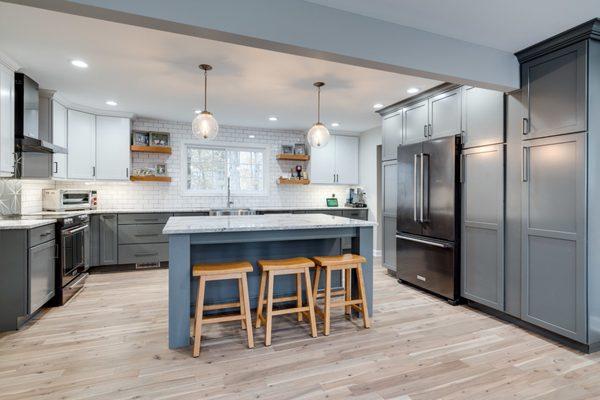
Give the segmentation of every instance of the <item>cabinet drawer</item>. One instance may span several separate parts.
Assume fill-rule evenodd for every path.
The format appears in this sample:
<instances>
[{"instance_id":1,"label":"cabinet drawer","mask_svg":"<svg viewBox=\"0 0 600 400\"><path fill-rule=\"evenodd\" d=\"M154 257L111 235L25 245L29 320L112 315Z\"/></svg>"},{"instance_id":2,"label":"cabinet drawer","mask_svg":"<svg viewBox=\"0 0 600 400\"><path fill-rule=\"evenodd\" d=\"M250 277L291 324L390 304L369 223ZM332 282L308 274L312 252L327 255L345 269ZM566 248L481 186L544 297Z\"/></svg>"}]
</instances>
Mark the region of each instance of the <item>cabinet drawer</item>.
<instances>
[{"instance_id":1,"label":"cabinet drawer","mask_svg":"<svg viewBox=\"0 0 600 400\"><path fill-rule=\"evenodd\" d=\"M49 224L31 229L28 231L29 239L29 246L30 248L42 243L55 239L55 224Z\"/></svg>"},{"instance_id":2,"label":"cabinet drawer","mask_svg":"<svg viewBox=\"0 0 600 400\"><path fill-rule=\"evenodd\" d=\"M171 215L172 214L166 213L134 213L130 214L119 214L118 219L118 225L133 224L165 224Z\"/></svg>"},{"instance_id":3,"label":"cabinet drawer","mask_svg":"<svg viewBox=\"0 0 600 400\"><path fill-rule=\"evenodd\" d=\"M143 224L139 225L122 225L118 227L118 244L132 244L155 243L167 243L169 238L161 233L165 224Z\"/></svg>"},{"instance_id":4,"label":"cabinet drawer","mask_svg":"<svg viewBox=\"0 0 600 400\"><path fill-rule=\"evenodd\" d=\"M342 216L348 218L364 220L368 220L368 214L367 210L362 209L360 210L343 210L342 212Z\"/></svg>"},{"instance_id":5,"label":"cabinet drawer","mask_svg":"<svg viewBox=\"0 0 600 400\"><path fill-rule=\"evenodd\" d=\"M153 244L133 244L119 245L118 260L120 264L151 263L153 262L168 261L168 243L155 243Z\"/></svg>"},{"instance_id":6,"label":"cabinet drawer","mask_svg":"<svg viewBox=\"0 0 600 400\"><path fill-rule=\"evenodd\" d=\"M33 313L41 307L53 297L55 293L55 241L52 240L29 249L28 253L29 263L29 314Z\"/></svg>"}]
</instances>

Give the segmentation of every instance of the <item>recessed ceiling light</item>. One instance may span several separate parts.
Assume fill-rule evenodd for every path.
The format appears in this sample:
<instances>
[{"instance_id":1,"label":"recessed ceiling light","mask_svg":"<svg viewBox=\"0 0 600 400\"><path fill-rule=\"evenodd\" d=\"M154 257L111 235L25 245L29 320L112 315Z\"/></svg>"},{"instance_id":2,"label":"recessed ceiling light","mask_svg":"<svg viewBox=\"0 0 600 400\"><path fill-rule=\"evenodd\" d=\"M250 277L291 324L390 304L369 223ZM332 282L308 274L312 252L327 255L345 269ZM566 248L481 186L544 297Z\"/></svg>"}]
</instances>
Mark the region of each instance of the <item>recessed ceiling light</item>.
<instances>
[{"instance_id":1,"label":"recessed ceiling light","mask_svg":"<svg viewBox=\"0 0 600 400\"><path fill-rule=\"evenodd\" d=\"M88 64L85 61L81 60L72 60L71 63L74 66L80 68L88 68Z\"/></svg>"},{"instance_id":2,"label":"recessed ceiling light","mask_svg":"<svg viewBox=\"0 0 600 400\"><path fill-rule=\"evenodd\" d=\"M255 135L250 134L249 136L248 134L248 138L252 139L255 138Z\"/></svg>"},{"instance_id":3,"label":"recessed ceiling light","mask_svg":"<svg viewBox=\"0 0 600 400\"><path fill-rule=\"evenodd\" d=\"M273 121L273 122L278 120L278 118L274 116L270 116L268 119L269 121Z\"/></svg>"},{"instance_id":4,"label":"recessed ceiling light","mask_svg":"<svg viewBox=\"0 0 600 400\"><path fill-rule=\"evenodd\" d=\"M332 125L330 126L335 127L339 127L340 124L338 122L334 122L330 124Z\"/></svg>"},{"instance_id":5,"label":"recessed ceiling light","mask_svg":"<svg viewBox=\"0 0 600 400\"><path fill-rule=\"evenodd\" d=\"M410 87L412 88L407 89L407 93L410 94L414 94L419 92L420 90L421 89L414 87Z\"/></svg>"},{"instance_id":6,"label":"recessed ceiling light","mask_svg":"<svg viewBox=\"0 0 600 400\"><path fill-rule=\"evenodd\" d=\"M383 107L383 104L379 103L377 103L373 105L374 110L375 109L378 109Z\"/></svg>"},{"instance_id":7,"label":"recessed ceiling light","mask_svg":"<svg viewBox=\"0 0 600 400\"><path fill-rule=\"evenodd\" d=\"M110 106L117 106L118 104L117 102L112 100L109 100L104 103Z\"/></svg>"}]
</instances>

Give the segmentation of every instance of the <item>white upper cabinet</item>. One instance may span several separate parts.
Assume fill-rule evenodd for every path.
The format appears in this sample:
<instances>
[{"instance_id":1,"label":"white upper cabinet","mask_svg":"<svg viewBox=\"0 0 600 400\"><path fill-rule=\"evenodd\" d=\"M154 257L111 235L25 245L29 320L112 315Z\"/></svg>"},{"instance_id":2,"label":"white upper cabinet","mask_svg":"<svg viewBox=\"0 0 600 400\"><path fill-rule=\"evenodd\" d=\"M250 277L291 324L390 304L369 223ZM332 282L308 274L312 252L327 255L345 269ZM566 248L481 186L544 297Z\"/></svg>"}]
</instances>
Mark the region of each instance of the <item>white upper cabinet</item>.
<instances>
[{"instance_id":1,"label":"white upper cabinet","mask_svg":"<svg viewBox=\"0 0 600 400\"><path fill-rule=\"evenodd\" d=\"M358 183L358 160L359 138L350 136L336 136L335 143L335 158L336 184L347 184L349 185Z\"/></svg>"},{"instance_id":2,"label":"white upper cabinet","mask_svg":"<svg viewBox=\"0 0 600 400\"><path fill-rule=\"evenodd\" d=\"M104 116L96 116L96 179L109 180L129 180L130 158L130 120L127 118Z\"/></svg>"},{"instance_id":3,"label":"white upper cabinet","mask_svg":"<svg viewBox=\"0 0 600 400\"><path fill-rule=\"evenodd\" d=\"M462 90L459 88L435 96L429 99L429 121L428 136L432 139L457 135L461 133L461 98Z\"/></svg>"},{"instance_id":4,"label":"white upper cabinet","mask_svg":"<svg viewBox=\"0 0 600 400\"><path fill-rule=\"evenodd\" d=\"M425 100L418 103L407 106L404 110L404 132L403 145L417 143L428 139L428 101Z\"/></svg>"},{"instance_id":5,"label":"white upper cabinet","mask_svg":"<svg viewBox=\"0 0 600 400\"><path fill-rule=\"evenodd\" d=\"M497 91L473 87L464 87L463 106L463 147L467 148L502 143L504 140L504 94Z\"/></svg>"},{"instance_id":6,"label":"white upper cabinet","mask_svg":"<svg viewBox=\"0 0 600 400\"><path fill-rule=\"evenodd\" d=\"M67 110L65 106L54 100L52 102L52 140L53 144L66 148L68 147L67 136ZM57 153L53 155L53 177L61 179L67 178L67 154L61 154Z\"/></svg>"},{"instance_id":7,"label":"white upper cabinet","mask_svg":"<svg viewBox=\"0 0 600 400\"><path fill-rule=\"evenodd\" d=\"M72 110L68 110L68 155L67 160L68 178L73 179L94 179L96 171L96 157L95 144L96 118L93 114Z\"/></svg>"},{"instance_id":8,"label":"white upper cabinet","mask_svg":"<svg viewBox=\"0 0 600 400\"><path fill-rule=\"evenodd\" d=\"M358 159L359 137L332 135L329 142L325 147L317 149L312 147L311 151L310 172L310 178L312 183L321 184L358 184Z\"/></svg>"},{"instance_id":9,"label":"white upper cabinet","mask_svg":"<svg viewBox=\"0 0 600 400\"><path fill-rule=\"evenodd\" d=\"M9 177L14 175L14 72L0 63L0 176L5 177Z\"/></svg>"},{"instance_id":10,"label":"white upper cabinet","mask_svg":"<svg viewBox=\"0 0 600 400\"><path fill-rule=\"evenodd\" d=\"M384 117L382 123L382 160L395 160L397 157L397 147L402 144L402 125L403 111L399 110Z\"/></svg>"}]
</instances>

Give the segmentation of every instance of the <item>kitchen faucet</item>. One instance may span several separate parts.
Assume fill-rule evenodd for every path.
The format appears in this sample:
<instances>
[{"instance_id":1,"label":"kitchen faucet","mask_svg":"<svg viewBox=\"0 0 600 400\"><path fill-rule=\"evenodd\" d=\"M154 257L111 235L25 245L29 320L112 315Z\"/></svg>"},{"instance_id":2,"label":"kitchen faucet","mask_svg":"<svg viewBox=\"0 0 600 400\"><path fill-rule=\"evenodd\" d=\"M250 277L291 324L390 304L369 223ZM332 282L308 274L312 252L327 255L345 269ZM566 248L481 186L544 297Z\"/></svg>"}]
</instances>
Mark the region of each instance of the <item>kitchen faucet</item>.
<instances>
[{"instance_id":1,"label":"kitchen faucet","mask_svg":"<svg viewBox=\"0 0 600 400\"><path fill-rule=\"evenodd\" d=\"M234 203L231 199L231 194L230 181L230 177L228 177L227 180L227 208L231 208L234 204Z\"/></svg>"}]
</instances>

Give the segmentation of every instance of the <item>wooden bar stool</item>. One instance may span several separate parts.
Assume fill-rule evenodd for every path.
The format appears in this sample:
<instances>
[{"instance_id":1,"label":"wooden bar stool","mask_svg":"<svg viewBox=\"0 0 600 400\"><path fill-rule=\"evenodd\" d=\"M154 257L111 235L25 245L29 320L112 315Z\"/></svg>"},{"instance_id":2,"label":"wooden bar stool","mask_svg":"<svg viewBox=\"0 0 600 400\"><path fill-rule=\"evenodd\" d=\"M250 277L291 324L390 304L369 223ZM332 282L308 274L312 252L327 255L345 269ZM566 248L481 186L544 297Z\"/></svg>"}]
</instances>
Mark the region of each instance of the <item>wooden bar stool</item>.
<instances>
[{"instance_id":1,"label":"wooden bar stool","mask_svg":"<svg viewBox=\"0 0 600 400\"><path fill-rule=\"evenodd\" d=\"M248 347L253 349L254 345L252 323L251 319L249 301L247 277L247 273L253 271L253 265L246 261L238 261L240 262L220 263L213 263L195 264L193 267L193 276L198 278L198 289L197 296L194 329L194 336L193 357L198 357L200 353L201 333L203 325L222 322L241 320L242 328L247 330ZM239 302L212 305L204 306L204 298L207 281L227 280L230 279L238 279ZM235 307L240 307L240 314L204 316L203 311L220 310Z\"/></svg>"},{"instance_id":2,"label":"wooden bar stool","mask_svg":"<svg viewBox=\"0 0 600 400\"><path fill-rule=\"evenodd\" d=\"M330 322L331 308L336 307L344 307L346 315L351 315L351 309L354 309L362 314L364 327L369 329L370 323L368 312L368 308L361 264L367 262L364 256L350 254L335 256L320 256L312 258L316 265L316 269L313 284L313 293L316 313L324 319L324 335L329 335L330 331ZM332 292L331 283L331 272L343 269L345 277L345 282L344 289ZM359 299L351 299L351 292L352 288L351 283L351 273L354 268L357 273ZM325 276L325 287L323 293L319 293L318 289L321 271L324 268ZM317 304L317 299L324 296L324 306L322 310ZM334 301L330 300L332 296L344 296L344 300Z\"/></svg>"},{"instance_id":3,"label":"wooden bar stool","mask_svg":"<svg viewBox=\"0 0 600 400\"><path fill-rule=\"evenodd\" d=\"M296 313L298 321L302 321L302 312L309 312L309 320L312 337L316 337L317 333L313 299L311 287L309 268L314 267L315 264L310 259L302 257L297 258L268 260L259 260L258 264L261 269L261 276L258 301L256 323L256 328L260 328L263 321L265 324L265 346L271 346L272 316ZM291 275L296 274L296 296L274 298L273 293L275 276L280 275ZM273 310L273 303L293 301L296 300L296 307L292 308ZM304 274L304 280L306 288L307 306L303 306L302 285L302 274ZM266 303L266 318L263 314L263 307ZM265 286L267 286L267 296L266 300L264 299L265 291Z\"/></svg>"}]
</instances>

